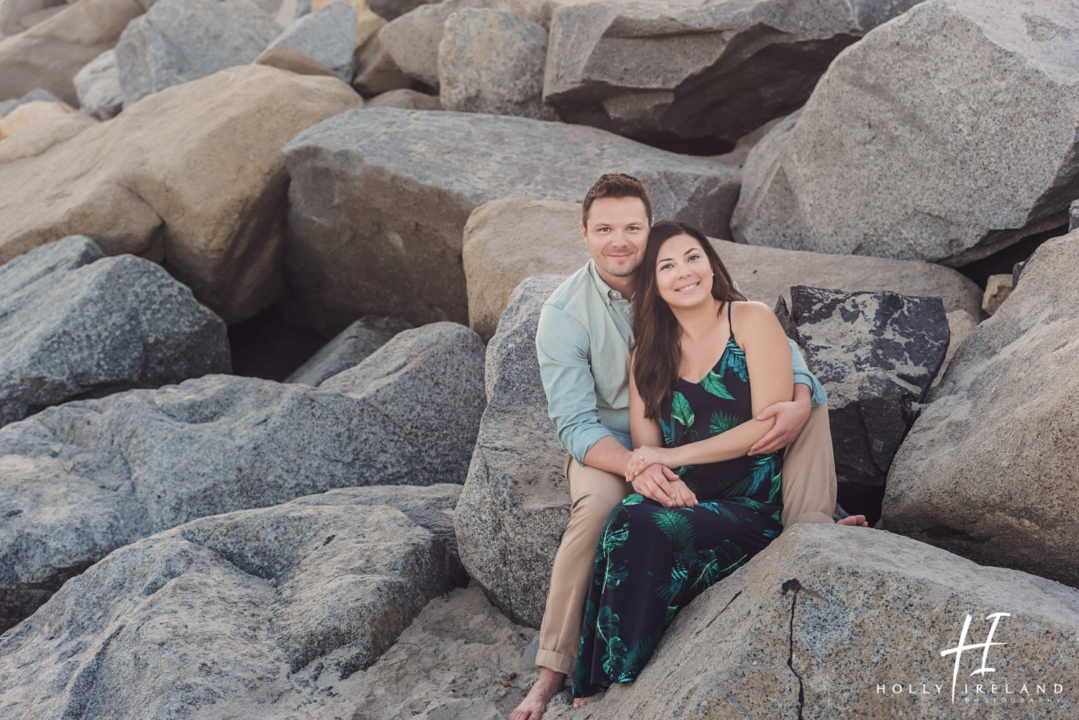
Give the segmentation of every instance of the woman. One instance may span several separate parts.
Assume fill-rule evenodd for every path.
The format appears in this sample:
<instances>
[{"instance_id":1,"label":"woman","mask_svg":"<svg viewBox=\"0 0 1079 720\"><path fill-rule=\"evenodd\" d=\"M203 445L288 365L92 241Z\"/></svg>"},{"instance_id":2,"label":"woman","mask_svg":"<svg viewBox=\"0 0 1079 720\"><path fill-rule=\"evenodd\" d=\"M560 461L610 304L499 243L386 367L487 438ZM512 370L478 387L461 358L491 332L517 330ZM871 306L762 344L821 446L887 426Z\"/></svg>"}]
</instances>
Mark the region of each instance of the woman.
<instances>
[{"instance_id":1,"label":"woman","mask_svg":"<svg viewBox=\"0 0 1079 720\"><path fill-rule=\"evenodd\" d=\"M573 696L578 707L613 682L630 682L636 678L675 613L698 595L745 563L782 532L780 487L783 452L748 457L749 449L775 422L754 419L765 407L793 396L793 382L790 349L777 318L766 305L745 301L710 243L700 231L687 223L662 221L651 229L634 296L634 348L630 384L631 431L635 450L626 472L629 480L656 462L674 470L680 479L673 483L678 500L670 509L635 493L611 511L599 543L573 683Z\"/></svg>"}]
</instances>

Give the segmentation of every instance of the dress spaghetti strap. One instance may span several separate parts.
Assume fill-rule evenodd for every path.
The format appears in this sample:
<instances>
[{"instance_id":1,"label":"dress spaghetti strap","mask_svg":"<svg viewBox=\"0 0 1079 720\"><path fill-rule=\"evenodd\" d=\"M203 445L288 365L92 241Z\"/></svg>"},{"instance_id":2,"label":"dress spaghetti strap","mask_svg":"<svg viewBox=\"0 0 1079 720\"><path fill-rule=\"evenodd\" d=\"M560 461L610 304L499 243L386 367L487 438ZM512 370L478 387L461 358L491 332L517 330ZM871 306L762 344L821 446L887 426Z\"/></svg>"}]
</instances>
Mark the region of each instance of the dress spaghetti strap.
<instances>
[{"instance_id":1,"label":"dress spaghetti strap","mask_svg":"<svg viewBox=\"0 0 1079 720\"><path fill-rule=\"evenodd\" d=\"M728 318L728 322L730 333L730 340L735 342L737 344L734 334L733 329L733 325L731 321L731 302L727 301Z\"/></svg>"}]
</instances>

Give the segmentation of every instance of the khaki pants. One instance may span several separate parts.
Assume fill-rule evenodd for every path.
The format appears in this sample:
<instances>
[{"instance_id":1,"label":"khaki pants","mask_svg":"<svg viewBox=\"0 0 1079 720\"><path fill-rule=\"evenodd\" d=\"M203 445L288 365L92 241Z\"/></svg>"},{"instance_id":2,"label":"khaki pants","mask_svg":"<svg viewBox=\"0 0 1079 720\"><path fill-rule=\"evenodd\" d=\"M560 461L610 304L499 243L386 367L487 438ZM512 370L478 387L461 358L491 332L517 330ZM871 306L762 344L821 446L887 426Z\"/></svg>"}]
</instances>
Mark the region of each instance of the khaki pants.
<instances>
[{"instance_id":1,"label":"khaki pants","mask_svg":"<svg viewBox=\"0 0 1079 720\"><path fill-rule=\"evenodd\" d=\"M567 455L565 469L571 495L571 518L554 561L548 598L540 632L540 644L535 664L569 675L573 673L597 545L604 524L611 510L634 490L623 477L579 464ZM831 523L836 499L836 479L827 408L826 404L813 409L809 419L797 439L787 448L784 461L782 491L784 505L782 516L784 528L803 522Z\"/></svg>"}]
</instances>

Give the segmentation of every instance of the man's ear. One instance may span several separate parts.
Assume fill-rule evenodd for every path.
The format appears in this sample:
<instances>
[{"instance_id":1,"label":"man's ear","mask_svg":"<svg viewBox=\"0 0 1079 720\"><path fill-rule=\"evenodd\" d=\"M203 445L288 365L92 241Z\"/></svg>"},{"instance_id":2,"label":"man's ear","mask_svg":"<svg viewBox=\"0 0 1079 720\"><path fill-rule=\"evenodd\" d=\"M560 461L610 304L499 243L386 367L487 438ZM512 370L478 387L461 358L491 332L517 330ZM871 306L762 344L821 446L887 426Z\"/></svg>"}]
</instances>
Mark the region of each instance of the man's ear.
<instances>
[{"instance_id":1,"label":"man's ear","mask_svg":"<svg viewBox=\"0 0 1079 720\"><path fill-rule=\"evenodd\" d=\"M582 237L583 239L587 240L587 231L586 226L584 221L583 220L580 222L580 226Z\"/></svg>"}]
</instances>

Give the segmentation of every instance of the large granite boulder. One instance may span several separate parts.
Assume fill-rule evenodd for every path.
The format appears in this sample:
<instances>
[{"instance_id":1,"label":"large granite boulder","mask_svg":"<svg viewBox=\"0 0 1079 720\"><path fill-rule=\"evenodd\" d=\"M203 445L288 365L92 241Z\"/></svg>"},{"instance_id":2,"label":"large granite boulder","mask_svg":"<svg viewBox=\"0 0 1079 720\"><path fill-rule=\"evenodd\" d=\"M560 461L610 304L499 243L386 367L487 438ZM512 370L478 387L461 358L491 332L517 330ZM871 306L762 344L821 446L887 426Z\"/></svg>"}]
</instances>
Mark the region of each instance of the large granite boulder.
<instances>
[{"instance_id":1,"label":"large granite boulder","mask_svg":"<svg viewBox=\"0 0 1079 720\"><path fill-rule=\"evenodd\" d=\"M928 545L886 532L821 524L801 524L788 530L738 571L694 600L667 627L655 652L634 683L613 686L604 699L581 710L558 709L551 717L578 720L610 720L626 718L817 718L821 720L856 718L969 718L998 713L1001 717L1066 718L1079 714L1074 646L1079 640L1079 593L1063 585L1013 570L985 568ZM967 622L966 644L976 646L956 655ZM982 649L994 622L993 647Z\"/></svg>"},{"instance_id":2,"label":"large granite boulder","mask_svg":"<svg viewBox=\"0 0 1079 720\"><path fill-rule=\"evenodd\" d=\"M769 0L683 2L679 0L645 3L604 0L555 8L543 97L566 121L596 126L647 142L703 154L726 151L742 136L772 119L790 113L804 103L835 56L872 28L907 10L921 0L826 0L810 3Z\"/></svg>"},{"instance_id":3,"label":"large granite boulder","mask_svg":"<svg viewBox=\"0 0 1079 720\"><path fill-rule=\"evenodd\" d=\"M315 12L300 18L283 33L272 41L260 57L278 47L287 47L296 49L331 68L343 82L352 83L352 60L357 40L357 12L353 6L340 0L334 0Z\"/></svg>"},{"instance_id":4,"label":"large granite boulder","mask_svg":"<svg viewBox=\"0 0 1079 720\"><path fill-rule=\"evenodd\" d=\"M924 260L958 266L985 257L1029 235L1066 224L1068 203L1079 195L1079 166L1073 161L1079 149L1079 57L1071 40L1079 31L1079 5L1048 0L930 0L876 30L833 62L798 117L773 129L774 138L755 147L746 163L744 185L733 225L737 239L773 247ZM1008 177L1007 183L985 182L991 177Z\"/></svg>"},{"instance_id":5,"label":"large granite boulder","mask_svg":"<svg viewBox=\"0 0 1079 720\"><path fill-rule=\"evenodd\" d=\"M1073 492L1079 455L1074 438L1079 436L1079 342L1079 323L1074 310L1079 301L1079 235L1078 231L1043 244L1030 260L1015 291L993 317L979 325L957 351L948 370L896 455L887 483L882 519L884 528L920 539L984 564L1013 567L1079 587L1079 501Z\"/></svg>"},{"instance_id":6,"label":"large granite boulder","mask_svg":"<svg viewBox=\"0 0 1079 720\"><path fill-rule=\"evenodd\" d=\"M494 334L498 319L515 287L525 278L544 274L569 275L585 264L590 257L580 232L581 206L576 202L534 201L524 197L511 197L487 202L471 213L464 232L463 265L467 280L469 325L485 339ZM712 239L713 244L741 290L751 299L773 305L781 295L789 302L791 285L842 289L846 291L886 291L915 296L940 296L948 313L961 311L976 319L980 313L982 289L955 270L928 263L856 256L838 257L834 255L753 246Z\"/></svg>"},{"instance_id":7,"label":"large granite boulder","mask_svg":"<svg viewBox=\"0 0 1079 720\"><path fill-rule=\"evenodd\" d=\"M451 15L461 10L487 7L488 0L444 0L433 4L424 4L398 17L384 27L379 34L379 43L392 58L394 63L408 76L437 90L439 86L438 65L438 54L445 23Z\"/></svg>"},{"instance_id":8,"label":"large granite boulder","mask_svg":"<svg viewBox=\"0 0 1079 720\"><path fill-rule=\"evenodd\" d=\"M232 369L226 327L217 315L195 301L189 289L174 280L159 265L128 255L108 259L90 238L75 236L41 247L0 267L0 427L46 408L74 399L98 396L134 388L153 388L212 373L230 373Z\"/></svg>"},{"instance_id":9,"label":"large granite boulder","mask_svg":"<svg viewBox=\"0 0 1079 720\"><path fill-rule=\"evenodd\" d=\"M517 288L487 349L486 372L487 403L467 477L454 520L462 560L471 578L483 588L490 601L515 622L538 628L542 619L553 560L570 517L570 496L564 473L566 452L560 444L550 419L536 355L535 337L541 306L564 279L555 275L528 279Z\"/></svg>"},{"instance_id":10,"label":"large granite boulder","mask_svg":"<svg viewBox=\"0 0 1079 720\"><path fill-rule=\"evenodd\" d=\"M211 75L223 69L253 62L282 30L272 17L247 0L158 0L146 14L131 23L124 31L116 48L117 62L124 95L124 106L129 107L142 98L163 89Z\"/></svg>"},{"instance_id":11,"label":"large granite boulder","mask_svg":"<svg viewBox=\"0 0 1079 720\"><path fill-rule=\"evenodd\" d=\"M335 78L302 76L263 66L242 66L153 95L127 109L111 122L95 124L66 139L31 137L33 127L0 144L0 183L5 189L0 205L0 262L5 262L38 246L76 233L91 236L107 254L133 253L163 263L170 273L193 290L196 297L230 323L252 316L275 301L281 292L281 227L285 212L288 177L280 152L283 145L303 129L346 110L363 106L361 98Z\"/></svg>"},{"instance_id":12,"label":"large granite boulder","mask_svg":"<svg viewBox=\"0 0 1079 720\"><path fill-rule=\"evenodd\" d=\"M107 120L116 116L123 108L123 91L120 82L115 50L108 50L84 66L73 78L82 112L99 120Z\"/></svg>"},{"instance_id":13,"label":"large granite boulder","mask_svg":"<svg viewBox=\"0 0 1079 720\"><path fill-rule=\"evenodd\" d=\"M951 335L943 303L936 297L911 297L889 292L846 292L797 286L791 288L791 315L795 322L808 367L828 391L829 417L838 481L873 487L883 486L896 451L914 421L917 405L921 403L944 361Z\"/></svg>"},{"instance_id":14,"label":"large granite boulder","mask_svg":"<svg viewBox=\"0 0 1079 720\"><path fill-rule=\"evenodd\" d=\"M385 344L397 334L413 326L405 322L392 318L368 316L357 320L316 353L283 381L287 383L301 383L316 387L325 380L357 365Z\"/></svg>"},{"instance_id":15,"label":"large granite boulder","mask_svg":"<svg viewBox=\"0 0 1079 720\"><path fill-rule=\"evenodd\" d=\"M580 200L601 173L620 170L635 175L649 187L656 217L689 220L710 234L726 234L728 214L739 189L733 172L721 163L663 152L596 129L512 117L381 108L340 114L297 136L283 151L289 172L289 239L285 264L295 295L295 319L331 337L363 314L377 314L403 318L417 324L443 319L467 322L466 284L461 265L462 231L472 210L490 199L525 194L535 200Z\"/></svg>"},{"instance_id":16,"label":"large granite boulder","mask_svg":"<svg viewBox=\"0 0 1079 720\"><path fill-rule=\"evenodd\" d=\"M445 322L402 333L358 366L324 382L320 388L217 374L156 390L135 390L102 399L69 403L0 429L0 543L0 552L7 560L0 568L0 628L9 627L34 611L66 580L119 547L202 516L283 503L298 497L342 487L374 485L423 485L464 482L483 407L483 345L469 329Z\"/></svg>"},{"instance_id":17,"label":"large granite boulder","mask_svg":"<svg viewBox=\"0 0 1079 720\"><path fill-rule=\"evenodd\" d=\"M542 103L543 79L549 33L544 28L510 13L486 9L465 9L452 14L446 22L438 50L439 98L443 109L460 112L474 112L554 120L557 115Z\"/></svg>"},{"instance_id":18,"label":"large granite boulder","mask_svg":"<svg viewBox=\"0 0 1079 720\"><path fill-rule=\"evenodd\" d=\"M128 23L145 12L152 4L151 0L79 0L56 15L28 30L0 40L0 100L17 98L36 88L43 88L70 105L77 106L79 100L72 80L80 69L103 52L114 46Z\"/></svg>"},{"instance_id":19,"label":"large granite boulder","mask_svg":"<svg viewBox=\"0 0 1079 720\"><path fill-rule=\"evenodd\" d=\"M324 717L337 706L328 688L374 663L427 603L468 579L443 541L397 508L391 492L375 503L325 502L318 497L265 509L253 509L197 520L117 550L79 577L72 579L36 614L0 638L0 704L8 715L39 718L234 717L241 708L246 718ZM431 514L439 514L448 493L439 487L429 489Z\"/></svg>"}]
</instances>

